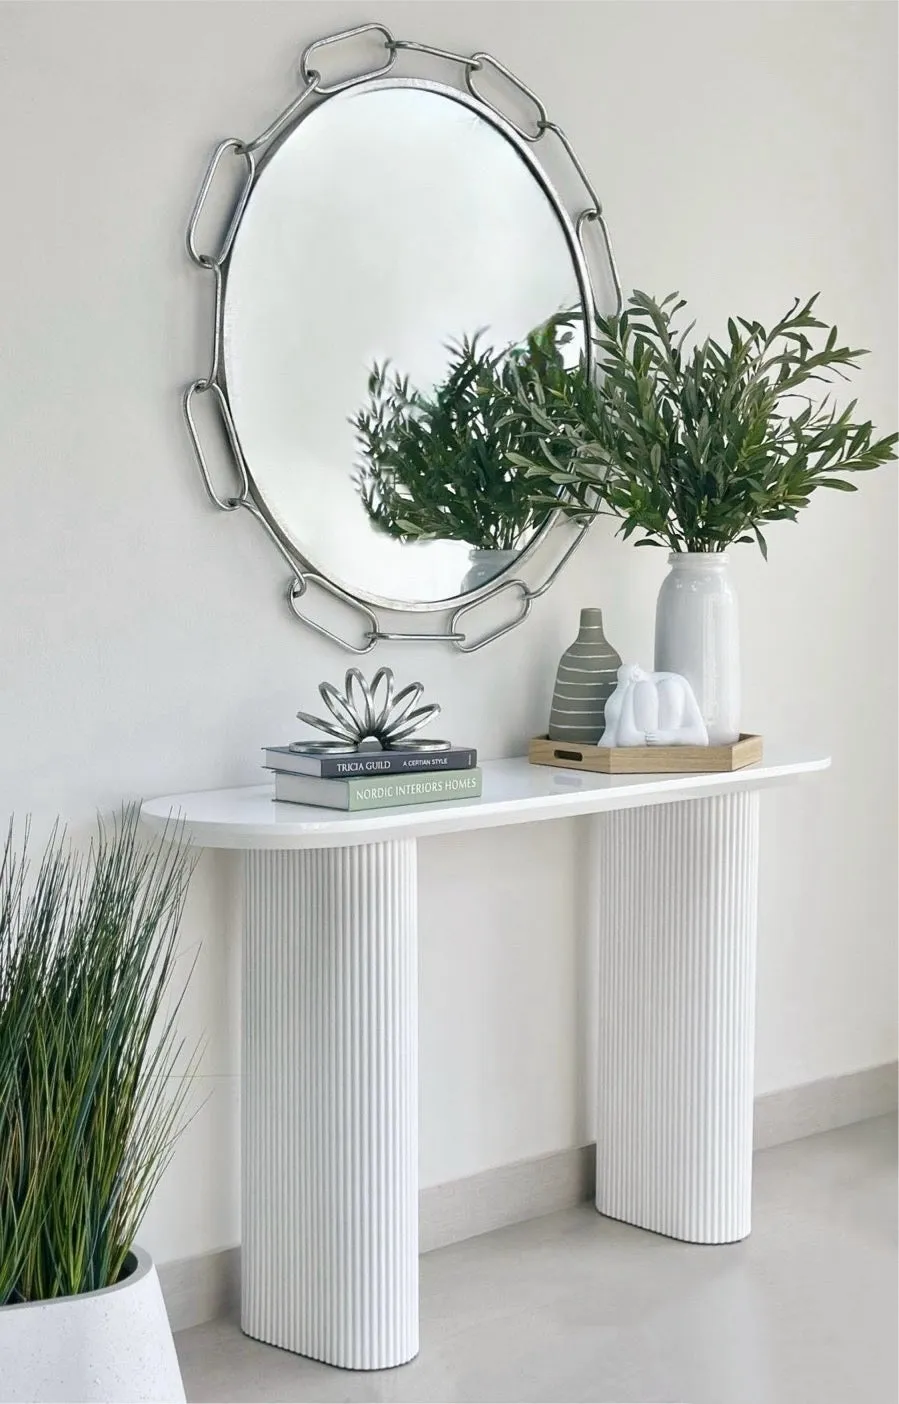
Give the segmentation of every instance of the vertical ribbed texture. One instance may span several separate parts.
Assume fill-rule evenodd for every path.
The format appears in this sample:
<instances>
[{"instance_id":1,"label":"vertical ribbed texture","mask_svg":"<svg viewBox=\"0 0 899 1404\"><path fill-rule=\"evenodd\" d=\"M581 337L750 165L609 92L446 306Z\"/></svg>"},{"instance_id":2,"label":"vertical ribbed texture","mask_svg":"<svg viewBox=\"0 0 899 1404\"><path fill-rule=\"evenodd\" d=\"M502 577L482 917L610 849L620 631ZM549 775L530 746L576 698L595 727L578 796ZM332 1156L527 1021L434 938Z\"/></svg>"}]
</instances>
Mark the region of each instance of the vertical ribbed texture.
<instances>
[{"instance_id":1,"label":"vertical ribbed texture","mask_svg":"<svg viewBox=\"0 0 899 1404\"><path fill-rule=\"evenodd\" d=\"M360 1369L386 1368L406 1362L418 1352L418 1137L416 859L414 839L345 848L294 852L251 852L247 856L243 1029L242 1327L252 1337L337 1366Z\"/></svg>"},{"instance_id":2,"label":"vertical ribbed texture","mask_svg":"<svg viewBox=\"0 0 899 1404\"><path fill-rule=\"evenodd\" d=\"M599 986L596 1207L601 1213L675 1238L700 1243L726 1243L744 1238L750 1230L758 837L758 792L742 792L699 800L626 810L600 818L595 825L598 846Z\"/></svg>"}]
</instances>

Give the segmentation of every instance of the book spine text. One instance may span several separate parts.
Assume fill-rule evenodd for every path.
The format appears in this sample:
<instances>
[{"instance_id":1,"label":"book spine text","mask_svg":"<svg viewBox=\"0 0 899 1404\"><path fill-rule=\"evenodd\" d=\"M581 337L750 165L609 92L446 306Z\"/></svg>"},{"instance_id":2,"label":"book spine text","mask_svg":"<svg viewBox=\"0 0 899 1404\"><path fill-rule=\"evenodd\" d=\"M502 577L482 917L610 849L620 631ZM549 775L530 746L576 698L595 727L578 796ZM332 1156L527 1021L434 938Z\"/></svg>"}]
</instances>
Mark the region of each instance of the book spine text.
<instances>
[{"instance_id":1,"label":"book spine text","mask_svg":"<svg viewBox=\"0 0 899 1404\"><path fill-rule=\"evenodd\" d=\"M422 775L390 779L355 779L349 782L349 809L354 810L374 809L387 806L432 802L447 799L476 798L481 794L481 774L479 769L456 774Z\"/></svg>"}]
</instances>

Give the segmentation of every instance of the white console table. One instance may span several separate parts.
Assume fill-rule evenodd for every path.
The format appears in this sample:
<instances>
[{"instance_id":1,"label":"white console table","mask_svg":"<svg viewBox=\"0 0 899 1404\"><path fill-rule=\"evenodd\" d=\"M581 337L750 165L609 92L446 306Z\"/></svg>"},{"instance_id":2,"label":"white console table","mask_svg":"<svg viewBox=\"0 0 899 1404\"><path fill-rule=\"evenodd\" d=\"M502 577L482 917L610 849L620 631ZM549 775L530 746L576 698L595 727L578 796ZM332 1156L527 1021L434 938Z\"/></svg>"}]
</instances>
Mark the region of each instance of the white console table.
<instances>
[{"instance_id":1,"label":"white console table","mask_svg":"<svg viewBox=\"0 0 899 1404\"><path fill-rule=\"evenodd\" d=\"M584 815L592 827L599 979L596 1208L602 1213L692 1243L726 1243L747 1236L750 1223L759 790L828 767L827 757L770 747L762 764L732 774L610 777L532 766L520 759L485 763L482 799L352 814L274 802L269 785L166 797L143 804L142 820L158 833L175 814L197 846L247 851L243 970L242 1227L242 1328L260 1340L339 1366L359 1369L396 1367L418 1351L418 1141L416 837Z\"/></svg>"}]
</instances>

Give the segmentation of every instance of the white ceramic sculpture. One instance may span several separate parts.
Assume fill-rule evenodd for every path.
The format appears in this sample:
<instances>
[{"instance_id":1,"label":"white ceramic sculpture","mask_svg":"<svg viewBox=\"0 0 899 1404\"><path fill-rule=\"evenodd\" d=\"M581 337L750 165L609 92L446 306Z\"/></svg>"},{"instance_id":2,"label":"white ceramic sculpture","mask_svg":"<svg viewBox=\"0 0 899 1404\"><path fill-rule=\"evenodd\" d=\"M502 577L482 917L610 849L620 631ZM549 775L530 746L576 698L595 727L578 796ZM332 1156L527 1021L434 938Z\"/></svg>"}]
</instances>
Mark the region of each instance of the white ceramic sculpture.
<instances>
[{"instance_id":1,"label":"white ceramic sculpture","mask_svg":"<svg viewBox=\"0 0 899 1404\"><path fill-rule=\"evenodd\" d=\"M669 672L647 672L638 665L628 663L619 668L617 686L605 706L605 730L598 744L603 747L682 745L709 745L708 732L691 685L682 675Z\"/></svg>"}]
</instances>

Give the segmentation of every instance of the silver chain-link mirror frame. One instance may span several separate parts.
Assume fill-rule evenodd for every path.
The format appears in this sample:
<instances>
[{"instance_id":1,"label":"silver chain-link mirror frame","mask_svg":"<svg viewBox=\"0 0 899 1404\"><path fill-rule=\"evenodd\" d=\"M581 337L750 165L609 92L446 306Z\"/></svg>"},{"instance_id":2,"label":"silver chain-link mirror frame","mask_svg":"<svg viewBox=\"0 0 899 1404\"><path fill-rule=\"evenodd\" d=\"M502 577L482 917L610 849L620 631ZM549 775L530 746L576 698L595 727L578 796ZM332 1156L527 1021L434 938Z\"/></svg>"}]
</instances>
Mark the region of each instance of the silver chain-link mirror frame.
<instances>
[{"instance_id":1,"label":"silver chain-link mirror frame","mask_svg":"<svg viewBox=\"0 0 899 1404\"><path fill-rule=\"evenodd\" d=\"M506 574L482 587L451 613L448 628L440 632L399 633L384 629L375 610L316 571L309 562L302 560L280 536L253 497L251 479L234 424L222 368L222 316L224 268L257 176L257 156L313 108L337 93L381 79L392 70L400 53L422 54L461 68L470 100L511 129L519 140L533 146L552 136L575 170L588 202L572 217L595 311L598 306L585 237L586 227L593 224L599 233L618 312L622 305L621 285L600 200L562 127L550 120L546 108L534 92L494 57L484 51L465 56L419 42L397 39L381 23L366 23L311 42L303 51L299 64L301 91L261 133L248 142L230 136L219 143L212 154L191 214L187 232L187 251L194 264L212 277L214 293L212 353L208 372L192 381L183 394L183 411L195 456L209 500L223 512L244 508L265 530L292 573L286 597L293 615L320 635L357 655L370 652L379 640L449 642L461 653L472 653L510 632L528 617L533 602L548 591L583 539L588 523L576 525L560 557L536 587ZM198 245L198 226L221 164L229 156L244 162L244 177L221 242L216 252L202 251ZM237 489L229 494L216 491L197 425L194 403L204 396L212 396L233 461ZM351 44L366 35L383 40L383 61L327 85L311 62L316 54L335 45ZM360 643L345 639L298 607L310 592L312 586L358 611L364 623ZM484 96L475 78L492 69L530 106L535 116L530 130ZM507 592L518 595L515 617L474 638L460 627L470 613Z\"/></svg>"}]
</instances>

